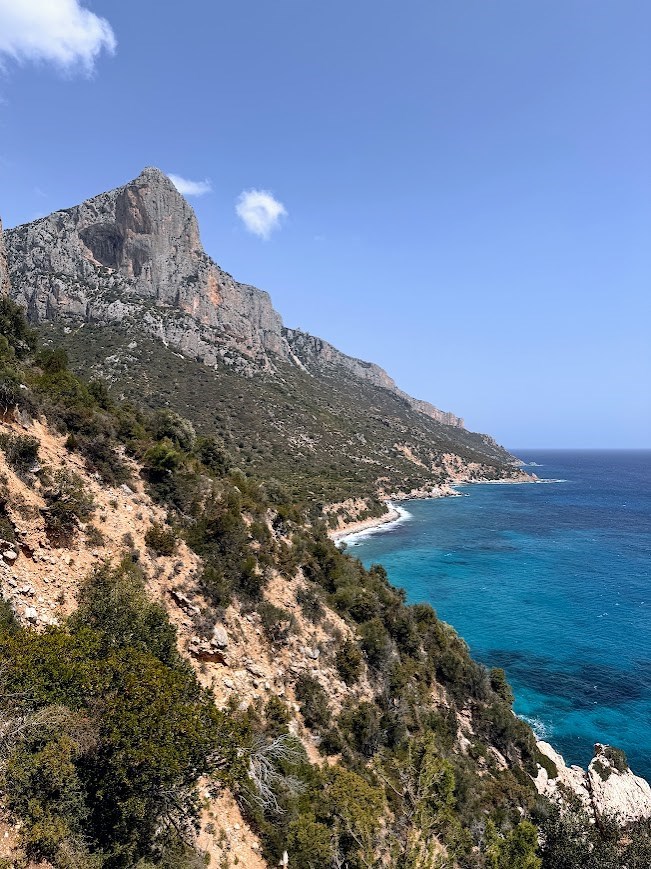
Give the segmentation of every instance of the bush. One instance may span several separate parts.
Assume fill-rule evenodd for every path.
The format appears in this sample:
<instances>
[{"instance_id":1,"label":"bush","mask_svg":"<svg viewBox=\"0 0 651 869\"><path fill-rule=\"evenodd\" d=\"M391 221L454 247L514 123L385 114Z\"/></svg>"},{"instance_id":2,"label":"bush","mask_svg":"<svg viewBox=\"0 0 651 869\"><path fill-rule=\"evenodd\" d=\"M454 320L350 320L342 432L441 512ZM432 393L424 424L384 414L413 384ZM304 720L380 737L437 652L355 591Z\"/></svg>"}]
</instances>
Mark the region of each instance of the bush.
<instances>
[{"instance_id":1,"label":"bush","mask_svg":"<svg viewBox=\"0 0 651 869\"><path fill-rule=\"evenodd\" d=\"M360 650L356 642L352 639L348 638L337 652L335 659L335 665L338 672L344 682L348 685L353 685L361 675L363 658Z\"/></svg>"},{"instance_id":2,"label":"bush","mask_svg":"<svg viewBox=\"0 0 651 869\"><path fill-rule=\"evenodd\" d=\"M489 672L490 683L492 690L496 692L502 699L510 705L514 702L514 697L506 678L506 675L503 669L499 668L492 668Z\"/></svg>"},{"instance_id":3,"label":"bush","mask_svg":"<svg viewBox=\"0 0 651 869\"><path fill-rule=\"evenodd\" d=\"M292 614L280 608L275 606L267 601L263 601L258 605L257 610L261 620L262 626L269 641L273 644L280 645L285 643L289 635L295 628L295 621Z\"/></svg>"},{"instance_id":4,"label":"bush","mask_svg":"<svg viewBox=\"0 0 651 869\"><path fill-rule=\"evenodd\" d=\"M185 452L189 452L192 448L196 439L196 434L192 423L188 420L169 410L162 410L155 413L152 423L153 432L157 440L167 439L177 447Z\"/></svg>"},{"instance_id":5,"label":"bush","mask_svg":"<svg viewBox=\"0 0 651 869\"><path fill-rule=\"evenodd\" d=\"M296 696L300 703L300 711L307 726L311 728L324 728L328 726L331 720L331 714L326 693L319 683L312 677L306 674L301 674L296 681L295 688Z\"/></svg>"},{"instance_id":6,"label":"bush","mask_svg":"<svg viewBox=\"0 0 651 869\"><path fill-rule=\"evenodd\" d=\"M542 752L541 752L536 745L535 756L535 760L542 768L546 770L547 774L550 779L556 779L558 776L558 768L554 761Z\"/></svg>"},{"instance_id":7,"label":"bush","mask_svg":"<svg viewBox=\"0 0 651 869\"><path fill-rule=\"evenodd\" d=\"M157 479L165 476L178 468L181 464L183 459L181 455L171 442L164 440L155 444L146 451L144 458L145 464L153 479Z\"/></svg>"},{"instance_id":8,"label":"bush","mask_svg":"<svg viewBox=\"0 0 651 869\"><path fill-rule=\"evenodd\" d=\"M297 592L296 598L305 617L314 624L318 624L324 616L324 609L319 596L315 589L307 586L301 586Z\"/></svg>"},{"instance_id":9,"label":"bush","mask_svg":"<svg viewBox=\"0 0 651 869\"><path fill-rule=\"evenodd\" d=\"M47 534L53 542L67 542L75 532L77 528L79 520L87 519L91 514L94 508L92 497L88 494L82 480L77 476L64 470L57 470L44 488L43 495L47 505L41 510L44 517Z\"/></svg>"},{"instance_id":10,"label":"bush","mask_svg":"<svg viewBox=\"0 0 651 869\"><path fill-rule=\"evenodd\" d=\"M224 477L228 472L232 463L225 449L212 437L203 437L198 439L195 448L195 452L202 464L218 477Z\"/></svg>"},{"instance_id":11,"label":"bush","mask_svg":"<svg viewBox=\"0 0 651 869\"><path fill-rule=\"evenodd\" d=\"M377 670L381 670L388 661L390 653L390 643L389 636L384 626L380 620L376 618L360 626L361 644L363 650L366 655L367 661L370 667Z\"/></svg>"},{"instance_id":12,"label":"bush","mask_svg":"<svg viewBox=\"0 0 651 869\"><path fill-rule=\"evenodd\" d=\"M0 373L0 410L3 414L7 414L11 410L21 404L22 395L21 394L21 384L20 380L14 372L6 369Z\"/></svg>"},{"instance_id":13,"label":"bush","mask_svg":"<svg viewBox=\"0 0 651 869\"><path fill-rule=\"evenodd\" d=\"M295 865L304 869L331 869L335 855L333 849L331 832L328 826L316 820L313 813L301 815L290 823L287 838L288 850Z\"/></svg>"},{"instance_id":14,"label":"bush","mask_svg":"<svg viewBox=\"0 0 651 869\"><path fill-rule=\"evenodd\" d=\"M628 768L628 762L626 754L623 750L610 746L604 746L602 752L603 754L610 762L619 773L625 773Z\"/></svg>"},{"instance_id":15,"label":"bush","mask_svg":"<svg viewBox=\"0 0 651 869\"><path fill-rule=\"evenodd\" d=\"M167 664L178 663L175 628L170 622L163 607L150 601L146 594L144 581L141 571L132 561L126 559L114 569L107 564L97 569L81 587L78 596L78 608L71 617L70 624L74 631L86 627L94 628L103 646L106 650L128 647L148 652Z\"/></svg>"},{"instance_id":16,"label":"bush","mask_svg":"<svg viewBox=\"0 0 651 869\"><path fill-rule=\"evenodd\" d=\"M339 726L344 736L348 736L350 743L354 749L365 757L370 758L376 753L383 741L383 736L380 724L380 716L375 705L368 702L363 702L353 709L345 709L339 717Z\"/></svg>"},{"instance_id":17,"label":"bush","mask_svg":"<svg viewBox=\"0 0 651 869\"><path fill-rule=\"evenodd\" d=\"M4 449L8 464L19 474L23 474L33 469L38 462L38 456L40 443L37 437L25 435L17 435L13 436L3 436L0 440L0 445Z\"/></svg>"},{"instance_id":18,"label":"bush","mask_svg":"<svg viewBox=\"0 0 651 869\"><path fill-rule=\"evenodd\" d=\"M539 869L543 865L537 855L538 845L537 829L528 821L523 821L505 835L501 836L497 832L493 824L489 821L486 830L486 844L485 851L490 861L489 865L495 869Z\"/></svg>"},{"instance_id":19,"label":"bush","mask_svg":"<svg viewBox=\"0 0 651 869\"><path fill-rule=\"evenodd\" d=\"M145 534L145 543L157 556L171 556L175 551L177 543L176 535L173 529L164 527L163 525L154 522L147 530Z\"/></svg>"},{"instance_id":20,"label":"bush","mask_svg":"<svg viewBox=\"0 0 651 869\"><path fill-rule=\"evenodd\" d=\"M0 696L3 720L28 721L14 742L4 745L3 799L22 818L21 841L34 863L46 860L58 867L130 869L143 860L159 865L161 853L175 853L176 844L190 836L200 808L194 785L200 776L213 773L226 787L245 780L249 733L245 721L217 710L211 698L200 688L189 666L181 663L175 651L174 632L163 610L147 600L137 573L104 569L94 576L81 591L79 611L65 628L54 628L42 633L20 630L0 632L4 682ZM171 861L161 864L171 867L195 864ZM98 861L89 863L86 850Z\"/></svg>"},{"instance_id":21,"label":"bush","mask_svg":"<svg viewBox=\"0 0 651 869\"><path fill-rule=\"evenodd\" d=\"M7 296L0 296L0 358L10 359L14 358L23 359L35 350L37 341L35 332L29 327L22 308Z\"/></svg>"}]
</instances>

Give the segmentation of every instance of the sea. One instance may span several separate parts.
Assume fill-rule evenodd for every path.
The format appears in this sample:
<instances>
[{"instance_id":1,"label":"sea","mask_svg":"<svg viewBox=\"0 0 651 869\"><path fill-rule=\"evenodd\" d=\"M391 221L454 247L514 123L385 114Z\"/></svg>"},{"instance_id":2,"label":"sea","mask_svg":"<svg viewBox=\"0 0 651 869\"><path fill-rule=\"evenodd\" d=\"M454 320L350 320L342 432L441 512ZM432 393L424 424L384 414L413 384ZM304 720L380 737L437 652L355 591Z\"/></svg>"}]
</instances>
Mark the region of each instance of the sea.
<instances>
[{"instance_id":1,"label":"sea","mask_svg":"<svg viewBox=\"0 0 651 869\"><path fill-rule=\"evenodd\" d=\"M459 497L404 502L401 521L347 539L347 550L366 565L383 564L393 584L405 588L409 602L427 602L467 641L474 657L490 667L503 667L515 693L515 712L530 723L538 738L548 741L572 764L586 765L592 757L594 742L609 743L625 750L633 771L651 781L651 451L576 451L520 450L515 452L541 480L539 484L477 484L458 487Z\"/></svg>"}]
</instances>

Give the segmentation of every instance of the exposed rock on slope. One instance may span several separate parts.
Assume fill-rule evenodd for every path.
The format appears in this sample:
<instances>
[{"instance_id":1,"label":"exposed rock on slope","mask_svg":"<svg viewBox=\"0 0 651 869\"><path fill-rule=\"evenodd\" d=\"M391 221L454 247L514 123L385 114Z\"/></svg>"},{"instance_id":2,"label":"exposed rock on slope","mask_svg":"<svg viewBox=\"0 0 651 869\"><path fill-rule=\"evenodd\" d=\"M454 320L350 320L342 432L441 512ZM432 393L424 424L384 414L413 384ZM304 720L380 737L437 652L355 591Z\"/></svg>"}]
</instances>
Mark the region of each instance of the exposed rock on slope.
<instances>
[{"instance_id":1,"label":"exposed rock on slope","mask_svg":"<svg viewBox=\"0 0 651 869\"><path fill-rule=\"evenodd\" d=\"M597 820L602 817L615 817L624 824L651 817L651 787L647 781L635 775L627 765L621 753L600 744L595 745L595 755L588 767L587 771L577 766L567 766L562 756L545 742L538 742L539 750L556 765L557 776L550 776L547 770L540 768L535 784L540 793L563 803L564 797L563 789L577 797L585 809Z\"/></svg>"},{"instance_id":2,"label":"exposed rock on slope","mask_svg":"<svg viewBox=\"0 0 651 869\"><path fill-rule=\"evenodd\" d=\"M9 283L8 268L3 232L2 231L2 222L0 219L0 293L5 294L9 293L10 289Z\"/></svg>"},{"instance_id":3,"label":"exposed rock on slope","mask_svg":"<svg viewBox=\"0 0 651 869\"><path fill-rule=\"evenodd\" d=\"M266 293L235 281L203 252L195 213L164 174L155 168L147 168L134 181L76 206L5 232L15 298L25 307L32 322L64 318L89 322L132 322L191 357L212 366L220 360L249 374L259 370L273 370L278 359L312 372L341 368L350 376L389 390L404 399L412 408L446 425L463 426L463 420L403 393L380 367L345 355L322 340L296 330L286 329Z\"/></svg>"}]
</instances>

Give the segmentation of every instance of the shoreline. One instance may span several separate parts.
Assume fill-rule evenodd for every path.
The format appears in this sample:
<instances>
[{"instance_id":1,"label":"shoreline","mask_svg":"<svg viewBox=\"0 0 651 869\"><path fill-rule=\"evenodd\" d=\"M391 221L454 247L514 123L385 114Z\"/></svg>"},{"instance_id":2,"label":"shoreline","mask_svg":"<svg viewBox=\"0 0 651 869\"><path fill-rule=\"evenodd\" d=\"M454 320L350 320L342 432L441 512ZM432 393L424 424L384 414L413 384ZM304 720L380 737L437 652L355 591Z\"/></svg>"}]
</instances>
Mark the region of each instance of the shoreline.
<instances>
[{"instance_id":1,"label":"shoreline","mask_svg":"<svg viewBox=\"0 0 651 869\"><path fill-rule=\"evenodd\" d=\"M406 493L400 492L383 501L388 506L388 512L379 516L351 522L338 529L329 531L328 536L336 545L384 531L411 518L411 514L404 508L395 503L416 500L435 500L451 497L468 497L468 494L457 490L465 486L484 485L517 485L562 483L568 481L563 479L553 479L539 478L534 474L525 479L471 480L451 481L438 487Z\"/></svg>"},{"instance_id":2,"label":"shoreline","mask_svg":"<svg viewBox=\"0 0 651 869\"><path fill-rule=\"evenodd\" d=\"M530 727L541 753L558 765L559 781L580 799L587 799L586 808L597 818L626 811L640 818L651 817L651 793L650 780L634 773L628 763L624 774L619 774L613 780L617 788L602 786L599 792L599 806L589 799L587 782L601 783L601 778L593 774L594 765L598 757L596 744L593 759L585 766L569 765L554 747L554 734L539 722L512 710L512 714ZM412 500L437 500L444 497L469 497L469 493L457 490L473 485L506 485L567 483L567 479L551 478L541 478L534 475L528 479L500 480L463 480L425 491L397 494L384 500L388 510L384 515L346 524L343 528L331 531L328 535L338 547L342 543L353 545L372 534L382 533L413 518L411 513L400 503ZM549 778L545 768L538 764L538 774L532 779L537 792L553 799L559 799L555 778Z\"/></svg>"},{"instance_id":3,"label":"shoreline","mask_svg":"<svg viewBox=\"0 0 651 869\"><path fill-rule=\"evenodd\" d=\"M392 500L388 499L384 502L388 508L388 512L377 517L373 517L348 523L342 528L334 530L328 532L328 536L337 545L359 535L366 535L381 529L386 530L390 526L401 523L411 516L405 509L394 504Z\"/></svg>"}]
</instances>

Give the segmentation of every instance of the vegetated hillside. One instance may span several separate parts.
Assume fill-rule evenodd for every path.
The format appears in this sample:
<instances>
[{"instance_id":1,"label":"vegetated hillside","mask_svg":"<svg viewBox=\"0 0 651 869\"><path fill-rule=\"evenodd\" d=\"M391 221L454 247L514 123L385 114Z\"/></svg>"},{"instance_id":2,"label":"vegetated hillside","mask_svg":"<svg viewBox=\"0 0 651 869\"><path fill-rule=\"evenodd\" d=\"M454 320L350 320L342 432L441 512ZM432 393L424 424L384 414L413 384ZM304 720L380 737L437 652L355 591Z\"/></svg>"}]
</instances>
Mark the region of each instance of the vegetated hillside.
<instances>
[{"instance_id":1,"label":"vegetated hillside","mask_svg":"<svg viewBox=\"0 0 651 869\"><path fill-rule=\"evenodd\" d=\"M262 372L250 378L221 363L212 369L185 357L134 329L127 333L122 326L63 327L55 323L42 326L39 332L45 342L68 348L73 368L106 382L112 394L139 401L152 408L166 406L189 418L201 433L216 436L241 468L262 477L281 481L293 494L313 503L341 501L351 497L387 496L440 485L454 478L472 479L525 478L507 453L487 437L440 423L410 407L405 400L390 391L348 376L342 368L334 367L317 377L277 359L274 374Z\"/></svg>"},{"instance_id":2,"label":"vegetated hillside","mask_svg":"<svg viewBox=\"0 0 651 869\"><path fill-rule=\"evenodd\" d=\"M432 486L464 472L450 456L458 456L468 478L512 476L521 473L512 466L513 457L487 437L466 432L461 419L405 394L380 367L349 357L322 340L284 327L267 294L238 282L222 270L202 251L195 213L159 169L146 169L138 178L123 187L5 233L13 294L34 324L55 323L57 345L68 346L77 369L108 378L116 391L141 396L143 386L150 404L176 406L206 434L218 433L248 466L265 476L274 472L306 498L333 502L354 495L377 495Z\"/></svg>"},{"instance_id":3,"label":"vegetated hillside","mask_svg":"<svg viewBox=\"0 0 651 869\"><path fill-rule=\"evenodd\" d=\"M182 867L275 866L286 849L291 866L318 869L377 867L497 867L501 869L573 866L648 866L649 840L642 823L623 836L602 819L597 827L581 815L563 815L537 796L531 777L546 768L546 782L559 775L555 765L540 754L529 726L514 717L504 674L473 662L464 643L427 605L407 606L379 567L368 570L331 544L322 520L308 518L278 484L261 482L233 466L231 455L214 439L197 437L192 424L167 409L151 413L112 400L100 382L83 383L70 373L61 349L38 350L18 308L0 298L0 399L0 517L4 606L0 623L2 698L0 770L4 832L0 844L7 867ZM537 831L530 818L542 825L544 849L540 856Z\"/></svg>"}]
</instances>

